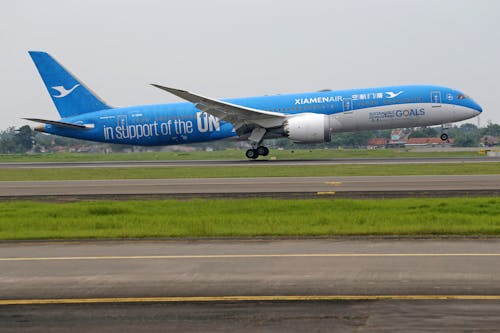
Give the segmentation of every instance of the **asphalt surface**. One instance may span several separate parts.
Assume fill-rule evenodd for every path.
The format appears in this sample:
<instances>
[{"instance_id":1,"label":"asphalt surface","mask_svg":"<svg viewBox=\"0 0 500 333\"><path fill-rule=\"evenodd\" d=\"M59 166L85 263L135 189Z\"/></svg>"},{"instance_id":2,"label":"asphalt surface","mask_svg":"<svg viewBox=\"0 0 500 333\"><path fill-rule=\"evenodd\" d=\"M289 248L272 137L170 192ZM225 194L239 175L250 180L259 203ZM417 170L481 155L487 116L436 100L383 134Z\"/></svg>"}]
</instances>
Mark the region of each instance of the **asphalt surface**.
<instances>
[{"instance_id":1,"label":"asphalt surface","mask_svg":"<svg viewBox=\"0 0 500 333\"><path fill-rule=\"evenodd\" d=\"M284 302L190 303L182 304L160 303L126 304L85 304L0 307L0 331L4 333L17 332L120 332L273 332L417 332L497 332L500 325L500 301L462 301L446 300L444 301L371 301L311 302Z\"/></svg>"},{"instance_id":2,"label":"asphalt surface","mask_svg":"<svg viewBox=\"0 0 500 333\"><path fill-rule=\"evenodd\" d=\"M0 243L0 332L128 332L145 331L152 332L235 331L254 332L302 332L307 331L328 332L335 330L344 332L431 331L469 331L496 332L500 326L500 239L401 240L379 239L304 239L300 240L237 240L52 242ZM288 301L286 295L334 297L328 301ZM61 304L35 304L38 299L59 300L69 298ZM228 296L239 297L253 295L254 300L246 301L223 300ZM335 296L358 295L359 300L335 300ZM192 296L208 296L208 300L196 302L188 299ZM409 299L376 299L382 295ZM171 301L153 301L148 297L163 297ZM99 302L103 297L116 297L113 301ZM23 305L12 305L12 300L28 302ZM277 300L269 301L261 297L274 295Z\"/></svg>"},{"instance_id":3,"label":"asphalt surface","mask_svg":"<svg viewBox=\"0 0 500 333\"><path fill-rule=\"evenodd\" d=\"M180 179L146 179L112 180L42 181L6 181L0 182L0 197L61 196L74 196L153 195L206 195L217 194L222 196L271 194L297 195L307 193L315 196L340 194L344 193L351 194L361 193L369 196L371 192L383 196L388 196L392 192L402 196L422 192L426 194L434 192L443 193L467 194L477 192L487 195L500 193L500 174L494 175L468 175L406 176L366 176L344 177L273 177L251 178L202 178Z\"/></svg>"},{"instance_id":4,"label":"asphalt surface","mask_svg":"<svg viewBox=\"0 0 500 333\"><path fill-rule=\"evenodd\" d=\"M450 163L483 163L500 162L500 157L494 157L478 156L476 157L450 157L406 158L341 158L333 159L301 160L296 159L290 160L272 160L268 159L248 160L202 160L180 161L103 161L81 162L31 162L9 163L0 163L0 168L23 168L27 169L40 168L112 168L117 167L121 168L126 167L180 167L195 166L199 167L218 166L286 166L291 165L295 166L320 165L355 164L415 164Z\"/></svg>"},{"instance_id":5,"label":"asphalt surface","mask_svg":"<svg viewBox=\"0 0 500 333\"><path fill-rule=\"evenodd\" d=\"M168 241L64 242L0 243L0 299L65 298L188 296L301 295L500 295L500 240L313 240L272 240Z\"/></svg>"}]
</instances>

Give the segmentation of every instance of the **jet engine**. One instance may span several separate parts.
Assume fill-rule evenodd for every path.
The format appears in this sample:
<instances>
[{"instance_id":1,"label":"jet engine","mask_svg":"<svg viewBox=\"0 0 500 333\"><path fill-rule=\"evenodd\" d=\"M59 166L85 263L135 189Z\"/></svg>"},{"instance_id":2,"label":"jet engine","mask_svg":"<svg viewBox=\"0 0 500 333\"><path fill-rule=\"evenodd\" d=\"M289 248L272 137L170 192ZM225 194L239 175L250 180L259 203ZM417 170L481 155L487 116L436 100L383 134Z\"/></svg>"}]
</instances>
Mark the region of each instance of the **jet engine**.
<instances>
[{"instance_id":1,"label":"jet engine","mask_svg":"<svg viewBox=\"0 0 500 333\"><path fill-rule=\"evenodd\" d=\"M296 143L314 143L331 142L330 118L326 115L309 113L299 115L290 117L284 122L284 132L286 137Z\"/></svg>"}]
</instances>

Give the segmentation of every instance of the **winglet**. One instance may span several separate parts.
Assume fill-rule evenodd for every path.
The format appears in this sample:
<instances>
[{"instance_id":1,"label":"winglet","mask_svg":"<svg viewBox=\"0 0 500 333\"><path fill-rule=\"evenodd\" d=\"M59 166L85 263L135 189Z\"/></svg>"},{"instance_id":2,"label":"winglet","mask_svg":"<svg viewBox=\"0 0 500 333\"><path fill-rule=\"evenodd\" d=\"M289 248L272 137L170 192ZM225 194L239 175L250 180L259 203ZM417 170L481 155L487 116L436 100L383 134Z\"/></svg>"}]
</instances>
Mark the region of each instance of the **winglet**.
<instances>
[{"instance_id":1,"label":"winglet","mask_svg":"<svg viewBox=\"0 0 500 333\"><path fill-rule=\"evenodd\" d=\"M197 103L201 100L199 98L195 98L194 94L192 94L185 90L177 89L169 87L167 87L152 83L151 86L153 86L157 88L168 92L180 98L188 101L193 103Z\"/></svg>"}]
</instances>

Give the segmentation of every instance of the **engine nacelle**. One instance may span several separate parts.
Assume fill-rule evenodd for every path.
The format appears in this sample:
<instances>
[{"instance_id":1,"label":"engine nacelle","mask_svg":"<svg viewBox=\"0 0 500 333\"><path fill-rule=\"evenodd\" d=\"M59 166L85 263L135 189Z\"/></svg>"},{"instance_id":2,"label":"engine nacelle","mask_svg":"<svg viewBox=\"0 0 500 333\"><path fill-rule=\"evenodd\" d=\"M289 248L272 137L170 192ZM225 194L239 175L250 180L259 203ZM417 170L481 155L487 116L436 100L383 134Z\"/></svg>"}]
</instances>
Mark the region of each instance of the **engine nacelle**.
<instances>
[{"instance_id":1,"label":"engine nacelle","mask_svg":"<svg viewBox=\"0 0 500 333\"><path fill-rule=\"evenodd\" d=\"M286 137L296 143L316 143L329 142L331 141L330 120L329 116L321 114L307 113L300 115L294 116L287 119L284 125L284 132Z\"/></svg>"}]
</instances>

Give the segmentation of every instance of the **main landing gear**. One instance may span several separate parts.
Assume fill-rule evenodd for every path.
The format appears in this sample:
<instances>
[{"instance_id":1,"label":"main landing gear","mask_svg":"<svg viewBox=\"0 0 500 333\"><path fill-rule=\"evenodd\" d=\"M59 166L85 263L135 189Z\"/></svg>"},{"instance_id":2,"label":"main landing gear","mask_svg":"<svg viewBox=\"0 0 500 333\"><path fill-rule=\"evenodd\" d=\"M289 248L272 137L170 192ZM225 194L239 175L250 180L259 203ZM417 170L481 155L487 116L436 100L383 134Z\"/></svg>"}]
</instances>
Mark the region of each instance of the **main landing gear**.
<instances>
[{"instance_id":1,"label":"main landing gear","mask_svg":"<svg viewBox=\"0 0 500 333\"><path fill-rule=\"evenodd\" d=\"M245 154L247 158L251 159L255 159L259 157L260 156L266 156L269 154L269 150L267 147L263 146L259 146L255 149L248 149Z\"/></svg>"},{"instance_id":2,"label":"main landing gear","mask_svg":"<svg viewBox=\"0 0 500 333\"><path fill-rule=\"evenodd\" d=\"M256 159L260 156L267 156L269 153L269 149L266 147L261 145L262 142L267 130L261 127L255 127L252 132L248 139L251 142L252 148L247 150L245 154L247 158L252 159Z\"/></svg>"}]
</instances>

